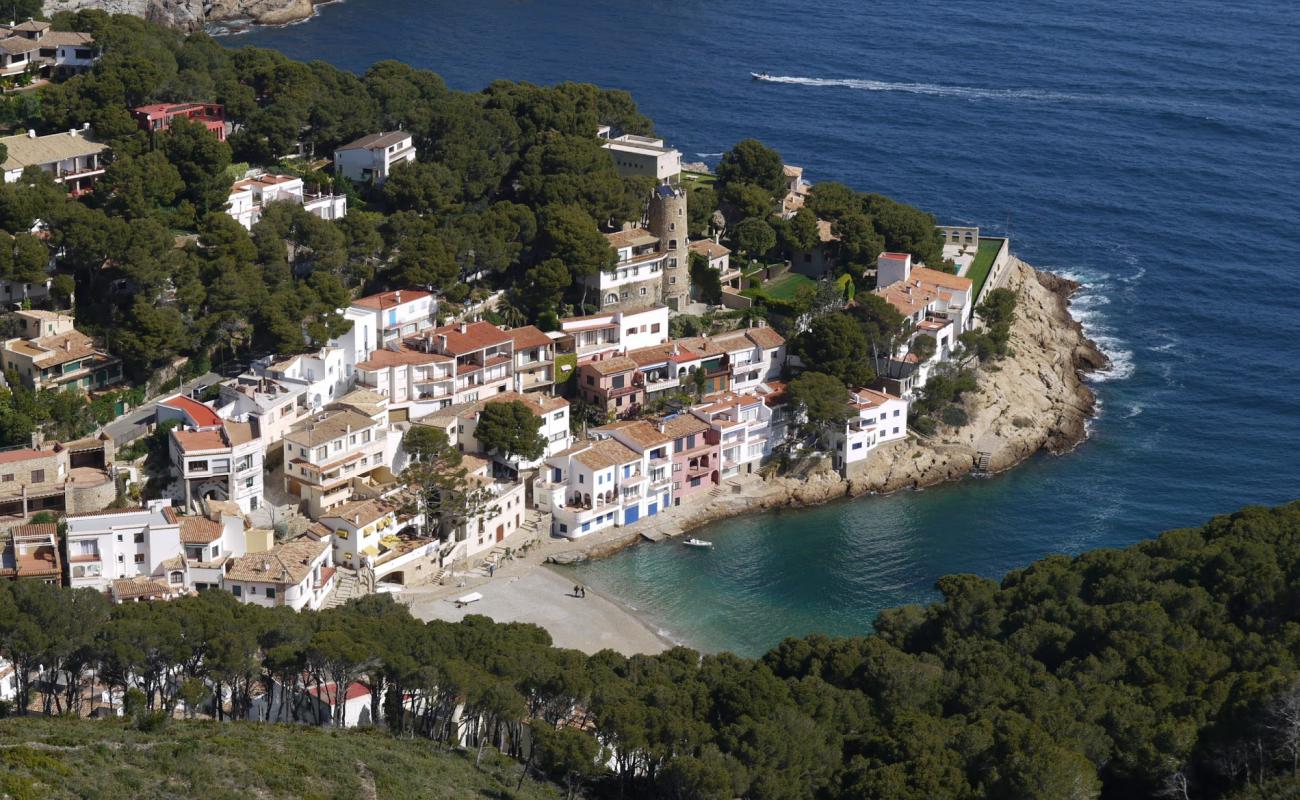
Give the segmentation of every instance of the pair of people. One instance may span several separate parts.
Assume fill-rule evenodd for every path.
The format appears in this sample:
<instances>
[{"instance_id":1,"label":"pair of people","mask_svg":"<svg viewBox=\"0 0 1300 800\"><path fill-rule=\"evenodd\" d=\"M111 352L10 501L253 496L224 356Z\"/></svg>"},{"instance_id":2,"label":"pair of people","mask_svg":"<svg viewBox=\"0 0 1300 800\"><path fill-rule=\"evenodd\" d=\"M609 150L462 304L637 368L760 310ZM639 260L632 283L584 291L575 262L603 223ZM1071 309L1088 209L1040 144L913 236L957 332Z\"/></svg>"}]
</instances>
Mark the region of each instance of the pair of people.
<instances>
[{"instance_id":1,"label":"pair of people","mask_svg":"<svg viewBox=\"0 0 1300 800\"><path fill-rule=\"evenodd\" d=\"M575 585L573 592L574 596L580 598L585 598L585 588L580 585Z\"/></svg>"}]
</instances>

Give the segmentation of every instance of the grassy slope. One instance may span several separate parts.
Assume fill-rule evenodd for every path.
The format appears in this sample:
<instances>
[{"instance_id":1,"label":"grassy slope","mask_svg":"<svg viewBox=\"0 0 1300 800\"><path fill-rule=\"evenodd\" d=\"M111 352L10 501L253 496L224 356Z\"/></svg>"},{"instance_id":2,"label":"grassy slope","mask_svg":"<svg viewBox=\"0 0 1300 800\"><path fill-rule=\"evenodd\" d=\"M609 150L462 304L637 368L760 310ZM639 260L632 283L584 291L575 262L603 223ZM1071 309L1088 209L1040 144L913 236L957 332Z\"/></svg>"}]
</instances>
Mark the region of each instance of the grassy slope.
<instances>
[{"instance_id":1,"label":"grassy slope","mask_svg":"<svg viewBox=\"0 0 1300 800\"><path fill-rule=\"evenodd\" d=\"M381 731L338 731L314 727L247 723L174 722L158 733L142 733L119 721L80 721L64 719L30 718L0 720L0 794L16 800L70 798L149 800L156 798L203 798L209 800L264 798L412 799L511 798L538 800L562 796L552 788L528 779L519 793L512 792L521 768L514 761L485 754L481 771L473 765L473 755L441 751L425 740L397 740Z\"/></svg>"}]
</instances>

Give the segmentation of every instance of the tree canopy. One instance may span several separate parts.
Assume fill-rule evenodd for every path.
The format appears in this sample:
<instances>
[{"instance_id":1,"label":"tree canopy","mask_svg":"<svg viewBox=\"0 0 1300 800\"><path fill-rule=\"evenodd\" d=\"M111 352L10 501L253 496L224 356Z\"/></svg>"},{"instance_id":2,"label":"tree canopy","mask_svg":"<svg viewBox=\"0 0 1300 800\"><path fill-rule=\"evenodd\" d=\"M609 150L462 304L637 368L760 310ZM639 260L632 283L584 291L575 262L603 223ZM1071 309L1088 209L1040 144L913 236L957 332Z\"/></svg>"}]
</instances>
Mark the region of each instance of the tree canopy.
<instances>
[{"instance_id":1,"label":"tree canopy","mask_svg":"<svg viewBox=\"0 0 1300 800\"><path fill-rule=\"evenodd\" d=\"M372 595L319 613L241 604L228 593L213 590L167 602L112 605L100 594L28 581L0 582L0 654L16 666L19 712L84 713L92 696L79 679L92 675L121 695L130 691L133 717L163 725L184 698L226 697L218 716L245 720L268 679L297 692L330 683L371 689L372 713L396 735L456 744L465 730L474 749L494 744L523 761L521 728L532 725L537 746L526 768L596 797L969 799L1185 797L1207 800L1293 796L1298 785L1292 771L1300 741L1300 669L1294 611L1300 572L1300 503L1275 509L1251 508L1124 549L1051 556L997 580L954 574L937 581L938 602L881 611L870 636L839 638L816 635L787 639L757 660L676 647L654 656L624 656L608 650L590 656L555 648L543 629L470 615L462 622L418 621L388 595ZM337 724L339 719L287 704L276 720ZM75 679L35 681L37 666Z\"/></svg>"},{"instance_id":2,"label":"tree canopy","mask_svg":"<svg viewBox=\"0 0 1300 800\"><path fill-rule=\"evenodd\" d=\"M507 402L488 402L479 414L474 434L481 447L487 452L499 455L504 458L518 458L531 461L540 458L545 452L546 440L541 434L542 419L524 402L516 400Z\"/></svg>"}]
</instances>

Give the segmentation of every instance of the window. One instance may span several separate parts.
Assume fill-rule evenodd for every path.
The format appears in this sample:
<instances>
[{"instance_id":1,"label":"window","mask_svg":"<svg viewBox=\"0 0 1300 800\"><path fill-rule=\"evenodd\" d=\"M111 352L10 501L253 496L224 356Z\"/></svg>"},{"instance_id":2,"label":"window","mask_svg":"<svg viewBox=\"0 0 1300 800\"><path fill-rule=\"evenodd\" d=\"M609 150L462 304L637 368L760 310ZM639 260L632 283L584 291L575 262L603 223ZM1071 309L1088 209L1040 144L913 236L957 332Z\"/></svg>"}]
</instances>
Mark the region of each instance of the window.
<instances>
[{"instance_id":1,"label":"window","mask_svg":"<svg viewBox=\"0 0 1300 800\"><path fill-rule=\"evenodd\" d=\"M896 409L892 412L894 417L898 417L900 413L900 411Z\"/></svg>"},{"instance_id":2,"label":"window","mask_svg":"<svg viewBox=\"0 0 1300 800\"><path fill-rule=\"evenodd\" d=\"M257 593L257 587L255 586L250 586L248 591L250 595L256 595Z\"/></svg>"},{"instance_id":3,"label":"window","mask_svg":"<svg viewBox=\"0 0 1300 800\"><path fill-rule=\"evenodd\" d=\"M644 297L645 296L647 296L647 288L645 287L641 287L639 291L640 295Z\"/></svg>"},{"instance_id":4,"label":"window","mask_svg":"<svg viewBox=\"0 0 1300 800\"><path fill-rule=\"evenodd\" d=\"M561 534L569 532L566 524L561 523L559 526L559 530Z\"/></svg>"},{"instance_id":5,"label":"window","mask_svg":"<svg viewBox=\"0 0 1300 800\"><path fill-rule=\"evenodd\" d=\"M177 571L174 571L169 574L169 583L176 585L180 584L183 580L183 576L181 572Z\"/></svg>"},{"instance_id":6,"label":"window","mask_svg":"<svg viewBox=\"0 0 1300 800\"><path fill-rule=\"evenodd\" d=\"M859 450L863 447L861 442L858 442L853 444L852 449L855 450Z\"/></svg>"},{"instance_id":7,"label":"window","mask_svg":"<svg viewBox=\"0 0 1300 800\"><path fill-rule=\"evenodd\" d=\"M276 596L276 589L273 587L268 587L265 591L265 596L269 599L274 599Z\"/></svg>"},{"instance_id":8,"label":"window","mask_svg":"<svg viewBox=\"0 0 1300 800\"><path fill-rule=\"evenodd\" d=\"M38 470L33 470L31 473L31 479L33 483L42 483L45 479L45 471L42 469Z\"/></svg>"},{"instance_id":9,"label":"window","mask_svg":"<svg viewBox=\"0 0 1300 800\"><path fill-rule=\"evenodd\" d=\"M3 475L0 479L4 482L13 482L15 478L14 474L10 473Z\"/></svg>"},{"instance_id":10,"label":"window","mask_svg":"<svg viewBox=\"0 0 1300 800\"><path fill-rule=\"evenodd\" d=\"M893 434L898 434L900 429L898 427L894 427L893 430Z\"/></svg>"},{"instance_id":11,"label":"window","mask_svg":"<svg viewBox=\"0 0 1300 800\"><path fill-rule=\"evenodd\" d=\"M124 541L123 534L117 534L116 537L116 541L120 543Z\"/></svg>"},{"instance_id":12,"label":"window","mask_svg":"<svg viewBox=\"0 0 1300 800\"><path fill-rule=\"evenodd\" d=\"M244 480L244 488L252 488L254 485L254 477L249 477Z\"/></svg>"},{"instance_id":13,"label":"window","mask_svg":"<svg viewBox=\"0 0 1300 800\"><path fill-rule=\"evenodd\" d=\"M661 329L660 323L653 323L650 327L651 333L659 333Z\"/></svg>"},{"instance_id":14,"label":"window","mask_svg":"<svg viewBox=\"0 0 1300 800\"><path fill-rule=\"evenodd\" d=\"M145 556L141 553L137 553L134 557L134 563L139 564L143 564L145 560Z\"/></svg>"},{"instance_id":15,"label":"window","mask_svg":"<svg viewBox=\"0 0 1300 800\"><path fill-rule=\"evenodd\" d=\"M242 593L242 587L237 584L232 584L231 588L232 594L236 597L241 597Z\"/></svg>"},{"instance_id":16,"label":"window","mask_svg":"<svg viewBox=\"0 0 1300 800\"><path fill-rule=\"evenodd\" d=\"M676 284L677 280L676 276L671 276L669 280L670 284Z\"/></svg>"},{"instance_id":17,"label":"window","mask_svg":"<svg viewBox=\"0 0 1300 800\"><path fill-rule=\"evenodd\" d=\"M142 531L134 533L134 542L138 544L144 542L144 534Z\"/></svg>"}]
</instances>

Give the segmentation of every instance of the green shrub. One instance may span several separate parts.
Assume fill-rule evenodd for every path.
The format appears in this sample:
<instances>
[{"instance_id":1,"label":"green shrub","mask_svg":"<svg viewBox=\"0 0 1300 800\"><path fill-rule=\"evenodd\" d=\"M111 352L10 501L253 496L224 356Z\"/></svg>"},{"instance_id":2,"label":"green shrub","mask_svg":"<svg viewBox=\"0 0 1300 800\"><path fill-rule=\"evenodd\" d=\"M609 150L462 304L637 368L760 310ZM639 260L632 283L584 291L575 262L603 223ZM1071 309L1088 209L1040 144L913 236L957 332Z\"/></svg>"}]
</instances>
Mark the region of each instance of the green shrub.
<instances>
[{"instance_id":1,"label":"green shrub","mask_svg":"<svg viewBox=\"0 0 1300 800\"><path fill-rule=\"evenodd\" d=\"M956 428L964 427L969 421L969 416L965 410L956 406L950 406L943 409L939 416L943 424Z\"/></svg>"}]
</instances>

